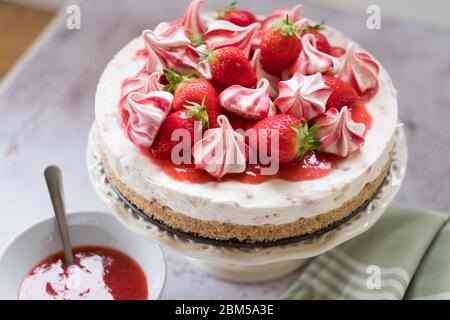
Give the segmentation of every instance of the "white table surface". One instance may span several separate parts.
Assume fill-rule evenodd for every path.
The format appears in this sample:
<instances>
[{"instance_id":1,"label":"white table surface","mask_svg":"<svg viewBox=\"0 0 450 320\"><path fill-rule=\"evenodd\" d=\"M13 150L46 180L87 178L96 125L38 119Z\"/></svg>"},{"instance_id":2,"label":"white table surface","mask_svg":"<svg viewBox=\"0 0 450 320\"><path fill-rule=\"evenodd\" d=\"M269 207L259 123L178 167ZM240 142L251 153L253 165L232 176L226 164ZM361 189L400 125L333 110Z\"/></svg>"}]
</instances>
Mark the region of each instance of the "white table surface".
<instances>
[{"instance_id":1,"label":"white table surface","mask_svg":"<svg viewBox=\"0 0 450 320\"><path fill-rule=\"evenodd\" d=\"M62 168L65 184L67 211L106 211L107 209L93 191L88 178L85 162L85 147L89 128L94 118L94 95L97 81L105 65L120 48L144 29L154 27L158 21L180 17L188 1L173 0L149 1L92 0L81 2L82 30L68 30L65 25L66 14L61 12L28 54L3 82L0 88L0 196L1 202L0 247L22 229L36 221L53 215L42 172L48 164L57 164ZM382 30L369 31L365 26L366 14L346 13L307 4L305 15L316 20L326 19L328 23L346 32L375 55L390 72L399 91L400 116L405 125L410 152L409 168L405 183L397 199L401 203L450 212L449 182L450 170L449 126L450 114L450 33L394 23L383 19ZM252 285L227 283L216 279L195 268L178 254L165 250L168 264L168 279L163 298L260 299L277 298L296 278L298 272L273 282ZM240 1L260 14L275 8L275 1ZM297 2L289 0L278 1L289 7ZM213 8L220 1L209 0L207 5Z\"/></svg>"}]
</instances>

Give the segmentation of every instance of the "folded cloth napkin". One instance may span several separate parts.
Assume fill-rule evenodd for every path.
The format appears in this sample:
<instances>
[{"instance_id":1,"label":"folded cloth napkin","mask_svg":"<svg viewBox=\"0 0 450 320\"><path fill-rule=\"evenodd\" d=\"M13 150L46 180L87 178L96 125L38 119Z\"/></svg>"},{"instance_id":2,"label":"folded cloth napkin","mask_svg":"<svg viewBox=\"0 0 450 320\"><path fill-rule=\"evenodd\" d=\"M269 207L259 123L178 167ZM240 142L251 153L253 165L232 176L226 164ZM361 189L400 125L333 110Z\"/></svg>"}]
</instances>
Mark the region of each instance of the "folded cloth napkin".
<instances>
[{"instance_id":1,"label":"folded cloth napkin","mask_svg":"<svg viewBox=\"0 0 450 320\"><path fill-rule=\"evenodd\" d=\"M369 230L361 235L314 259L304 268L299 278L291 288L283 295L282 299L411 299L425 298L450 299L450 223L447 215L439 212L411 209L395 206L391 206L379 221Z\"/></svg>"}]
</instances>

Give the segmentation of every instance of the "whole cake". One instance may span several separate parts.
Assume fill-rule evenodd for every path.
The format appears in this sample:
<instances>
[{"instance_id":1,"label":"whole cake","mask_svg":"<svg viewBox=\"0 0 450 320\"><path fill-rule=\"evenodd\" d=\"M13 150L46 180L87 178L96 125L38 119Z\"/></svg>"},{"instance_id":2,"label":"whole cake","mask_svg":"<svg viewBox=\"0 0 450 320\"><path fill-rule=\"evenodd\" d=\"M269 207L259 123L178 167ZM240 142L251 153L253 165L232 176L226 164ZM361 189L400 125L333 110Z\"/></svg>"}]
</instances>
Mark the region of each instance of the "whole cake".
<instances>
[{"instance_id":1,"label":"whole cake","mask_svg":"<svg viewBox=\"0 0 450 320\"><path fill-rule=\"evenodd\" d=\"M323 23L317 24L303 17L303 5L298 5L289 10L281 9L261 17L231 5L214 12L204 10L203 0L193 0L182 19L161 23L153 30L144 30L141 36L128 43L107 66L98 84L95 103L96 121L105 170L119 192L145 214L173 229L209 239L252 243L268 242L310 234L327 228L350 216L375 195L389 170L397 120L397 103L396 92L388 73L375 58L345 35Z\"/></svg>"}]
</instances>

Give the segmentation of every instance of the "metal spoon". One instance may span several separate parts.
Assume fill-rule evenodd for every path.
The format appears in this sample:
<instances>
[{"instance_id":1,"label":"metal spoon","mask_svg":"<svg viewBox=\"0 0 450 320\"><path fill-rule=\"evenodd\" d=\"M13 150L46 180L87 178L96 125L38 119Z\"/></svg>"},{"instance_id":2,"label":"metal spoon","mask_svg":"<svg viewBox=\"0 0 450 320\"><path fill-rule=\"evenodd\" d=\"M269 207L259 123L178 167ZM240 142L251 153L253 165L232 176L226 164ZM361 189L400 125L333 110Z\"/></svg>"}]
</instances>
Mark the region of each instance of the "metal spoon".
<instances>
[{"instance_id":1,"label":"metal spoon","mask_svg":"<svg viewBox=\"0 0 450 320\"><path fill-rule=\"evenodd\" d=\"M67 267L74 265L73 264L73 257L68 228L66 218L64 202L63 195L63 189L61 172L59 168L55 166L50 166L45 169L44 174L52 203L62 243Z\"/></svg>"}]
</instances>

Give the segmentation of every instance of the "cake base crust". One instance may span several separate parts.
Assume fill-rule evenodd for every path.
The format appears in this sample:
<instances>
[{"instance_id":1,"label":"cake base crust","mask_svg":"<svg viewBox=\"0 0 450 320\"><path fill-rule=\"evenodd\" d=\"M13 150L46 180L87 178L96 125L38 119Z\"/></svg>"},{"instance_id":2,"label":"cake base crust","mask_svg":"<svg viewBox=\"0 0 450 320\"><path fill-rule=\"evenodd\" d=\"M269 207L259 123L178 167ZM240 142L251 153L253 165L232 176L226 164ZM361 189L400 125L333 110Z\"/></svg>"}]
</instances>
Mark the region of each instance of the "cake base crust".
<instances>
[{"instance_id":1,"label":"cake base crust","mask_svg":"<svg viewBox=\"0 0 450 320\"><path fill-rule=\"evenodd\" d=\"M391 160L390 158L379 176L365 185L359 194L346 202L340 207L319 215L309 218L301 218L296 221L285 224L243 225L234 224L215 221L206 221L190 217L174 211L167 207L147 200L133 190L119 179L110 166L107 157L102 152L102 159L105 170L117 189L132 203L139 209L148 216L165 224L174 229L184 232L199 235L199 236L216 240L226 241L237 240L241 242L251 243L260 242L270 242L278 240L310 234L322 230L335 223L344 219L350 215L361 206L376 193L389 171Z\"/></svg>"}]
</instances>

